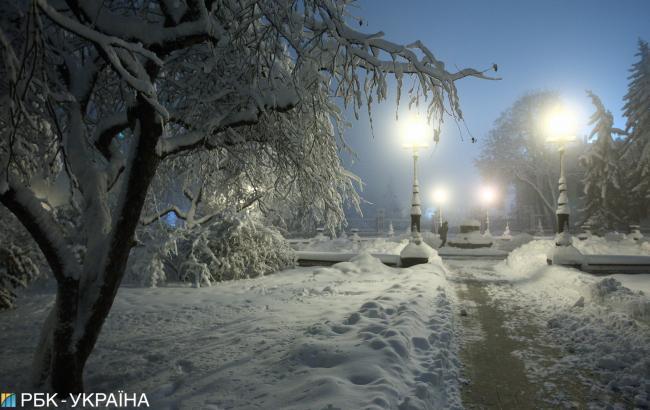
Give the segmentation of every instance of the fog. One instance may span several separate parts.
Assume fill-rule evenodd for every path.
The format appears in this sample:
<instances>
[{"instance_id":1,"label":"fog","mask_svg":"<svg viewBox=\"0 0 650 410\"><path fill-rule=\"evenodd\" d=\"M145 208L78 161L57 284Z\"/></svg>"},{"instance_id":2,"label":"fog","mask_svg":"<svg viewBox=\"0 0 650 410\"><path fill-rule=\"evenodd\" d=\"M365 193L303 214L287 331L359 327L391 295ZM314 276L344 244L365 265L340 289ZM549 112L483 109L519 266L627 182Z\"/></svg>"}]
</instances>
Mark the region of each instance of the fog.
<instances>
[{"instance_id":1,"label":"fog","mask_svg":"<svg viewBox=\"0 0 650 410\"><path fill-rule=\"evenodd\" d=\"M457 82L465 122L458 124L448 117L443 125L440 142L421 152L420 171L421 196L424 210L433 207L431 195L435 186L442 184L451 192L447 214L454 220L464 216L475 200L482 180L473 163L481 148L481 142L496 118L524 93L536 90L558 90L576 113L583 135L588 132L588 119L593 109L584 91L589 88L601 97L606 107L613 112L616 126L624 127L622 116L622 99L627 89L628 69L635 60L638 38L650 39L650 3L642 0L614 2L597 1L493 2L447 2L411 1L407 3L381 0L359 2L365 31L382 30L393 40L406 43L419 39L436 53L436 57L446 62L448 69L470 67L483 70L496 63L501 81L487 81L469 77ZM348 167L365 181L362 197L375 205L365 204L363 208L365 216L372 217L376 209L382 206L382 198L390 182L406 210L410 199L412 156L401 145L395 117L395 93L387 101L373 107L374 138L367 114L363 108L358 121L348 112L352 126L345 137L358 156L355 161L344 155ZM400 114L406 112L407 100L401 102ZM473 136L478 143L470 142Z\"/></svg>"}]
</instances>

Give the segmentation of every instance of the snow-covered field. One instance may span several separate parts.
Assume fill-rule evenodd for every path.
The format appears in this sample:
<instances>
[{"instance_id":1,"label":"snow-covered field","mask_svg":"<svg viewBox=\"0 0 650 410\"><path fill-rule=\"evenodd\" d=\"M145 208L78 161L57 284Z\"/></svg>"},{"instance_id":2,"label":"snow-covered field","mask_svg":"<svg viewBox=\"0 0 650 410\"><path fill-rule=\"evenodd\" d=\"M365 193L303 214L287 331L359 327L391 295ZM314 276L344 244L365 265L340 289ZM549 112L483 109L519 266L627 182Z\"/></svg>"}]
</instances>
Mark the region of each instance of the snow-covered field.
<instances>
[{"instance_id":1,"label":"snow-covered field","mask_svg":"<svg viewBox=\"0 0 650 410\"><path fill-rule=\"evenodd\" d=\"M329 409L386 408L419 409L460 408L459 363L452 329L454 298L448 287L440 261L407 269L391 269L368 255L362 255L352 261L340 263L331 267L299 268L260 278L219 284L208 288L122 288L87 367L87 391L124 391L146 392L155 409ZM10 392L25 389L30 357L35 345L37 330L53 300L51 292L34 292L20 299L18 310L3 312L0 324L0 344L4 349L0 384Z\"/></svg>"}]
</instances>

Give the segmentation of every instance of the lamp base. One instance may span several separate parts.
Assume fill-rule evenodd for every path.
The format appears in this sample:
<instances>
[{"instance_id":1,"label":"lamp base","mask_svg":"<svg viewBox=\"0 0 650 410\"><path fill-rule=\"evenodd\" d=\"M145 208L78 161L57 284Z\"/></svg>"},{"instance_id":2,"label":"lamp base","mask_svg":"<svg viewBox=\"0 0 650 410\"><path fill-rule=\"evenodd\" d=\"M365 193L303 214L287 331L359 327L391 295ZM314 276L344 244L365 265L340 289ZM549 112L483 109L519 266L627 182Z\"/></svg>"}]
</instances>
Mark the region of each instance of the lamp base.
<instances>
[{"instance_id":1,"label":"lamp base","mask_svg":"<svg viewBox=\"0 0 650 410\"><path fill-rule=\"evenodd\" d=\"M400 267L408 267L420 264L427 264L430 256L434 256L438 253L423 241L421 235L417 232L413 232L412 238L407 246L400 252Z\"/></svg>"}]
</instances>

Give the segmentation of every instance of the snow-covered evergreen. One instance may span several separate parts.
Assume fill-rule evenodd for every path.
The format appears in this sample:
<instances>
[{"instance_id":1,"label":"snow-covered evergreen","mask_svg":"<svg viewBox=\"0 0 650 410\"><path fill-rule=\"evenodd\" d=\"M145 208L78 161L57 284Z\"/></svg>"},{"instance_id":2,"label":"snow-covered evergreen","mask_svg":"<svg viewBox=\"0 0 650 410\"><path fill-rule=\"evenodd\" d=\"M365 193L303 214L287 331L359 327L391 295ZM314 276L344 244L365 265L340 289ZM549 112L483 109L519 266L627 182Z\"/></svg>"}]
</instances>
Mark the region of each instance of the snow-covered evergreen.
<instances>
[{"instance_id":1,"label":"snow-covered evergreen","mask_svg":"<svg viewBox=\"0 0 650 410\"><path fill-rule=\"evenodd\" d=\"M624 223L621 207L623 201L620 181L622 177L619 165L619 158L620 154L617 150L612 135L623 133L618 129L614 128L612 113L606 109L598 96L590 91L586 92L591 99L596 111L591 115L589 123L593 127L589 137L591 141L586 151L580 158L580 163L586 170L582 181L584 185L585 206L583 210L584 217L590 226L596 230L609 229Z\"/></svg>"},{"instance_id":2,"label":"snow-covered evergreen","mask_svg":"<svg viewBox=\"0 0 650 410\"><path fill-rule=\"evenodd\" d=\"M639 40L638 62L634 63L630 71L628 91L624 98L624 114L627 120L626 128L629 135L626 142L625 155L628 163L634 163L626 177L630 179L630 189L628 200L631 206L637 211L634 217L639 220L648 214L650 207L650 49L647 41Z\"/></svg>"}]
</instances>

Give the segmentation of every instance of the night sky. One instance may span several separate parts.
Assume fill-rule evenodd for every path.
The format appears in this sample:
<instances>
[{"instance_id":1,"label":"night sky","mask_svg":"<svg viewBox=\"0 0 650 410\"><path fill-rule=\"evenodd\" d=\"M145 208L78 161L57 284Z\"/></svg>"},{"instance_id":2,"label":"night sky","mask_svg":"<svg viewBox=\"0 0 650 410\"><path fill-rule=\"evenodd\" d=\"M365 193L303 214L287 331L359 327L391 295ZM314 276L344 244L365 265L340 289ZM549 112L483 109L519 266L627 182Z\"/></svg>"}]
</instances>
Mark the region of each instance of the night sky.
<instances>
[{"instance_id":1,"label":"night sky","mask_svg":"<svg viewBox=\"0 0 650 410\"><path fill-rule=\"evenodd\" d=\"M449 207L461 214L476 197L481 181L473 161L480 151L480 145L496 118L520 96L529 91L546 89L560 91L566 102L577 114L584 133L588 132L587 119L593 109L584 91L591 88L615 116L615 125L623 128L622 109L629 68L634 61L639 37L650 42L650 0L548 0L540 1L502 0L498 1L362 0L356 15L363 18L365 32L384 31L387 39L405 44L419 39L453 72L454 67L484 69L497 62L501 81L488 81L470 78L457 81L465 123L460 125L462 135L453 121L446 120L438 147L432 146L421 154L420 179L423 205L429 207L434 186L444 184L451 194ZM371 202L380 201L391 181L398 196L407 204L410 195L411 157L401 146L395 119L395 100L393 95L390 99L373 109L374 139L371 134L367 115L362 114L358 122L349 114L353 127L347 132L347 139L359 156L355 163L346 162L351 170L363 178L365 182L363 197ZM372 216L373 206L365 207L367 216ZM479 139L477 145L470 142L471 135Z\"/></svg>"}]
</instances>

